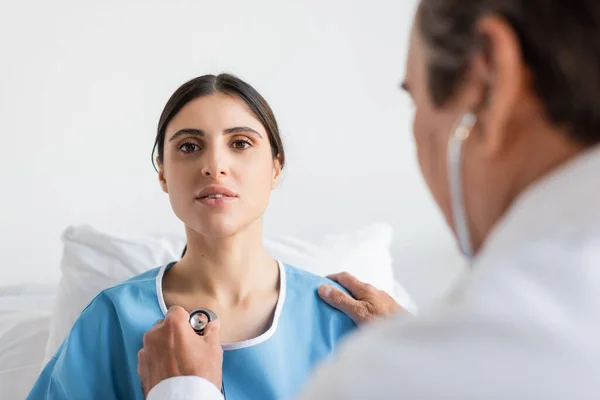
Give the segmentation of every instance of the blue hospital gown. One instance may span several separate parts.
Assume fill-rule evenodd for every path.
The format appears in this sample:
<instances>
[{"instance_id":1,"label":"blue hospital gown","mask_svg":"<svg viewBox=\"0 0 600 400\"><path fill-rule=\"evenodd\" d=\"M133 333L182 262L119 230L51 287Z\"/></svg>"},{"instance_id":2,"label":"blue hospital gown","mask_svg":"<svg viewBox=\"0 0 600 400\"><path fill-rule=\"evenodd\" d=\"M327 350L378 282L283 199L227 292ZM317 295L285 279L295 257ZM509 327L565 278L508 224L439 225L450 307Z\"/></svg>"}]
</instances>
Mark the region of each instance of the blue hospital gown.
<instances>
[{"instance_id":1,"label":"blue hospital gown","mask_svg":"<svg viewBox=\"0 0 600 400\"><path fill-rule=\"evenodd\" d=\"M142 347L143 334L165 315L166 309L162 295L162 275L173 263L164 267L151 270L114 287L104 290L85 308L53 358L48 362L28 396L30 400L47 399L144 399L137 370L137 353ZM272 326L267 332L257 338L224 346L223 381L227 400L252 398L263 400L289 398L298 392L316 364L334 350L339 340L357 327L349 317L329 306L318 297L317 290L320 285L332 281L280 263L281 290Z\"/></svg>"}]
</instances>

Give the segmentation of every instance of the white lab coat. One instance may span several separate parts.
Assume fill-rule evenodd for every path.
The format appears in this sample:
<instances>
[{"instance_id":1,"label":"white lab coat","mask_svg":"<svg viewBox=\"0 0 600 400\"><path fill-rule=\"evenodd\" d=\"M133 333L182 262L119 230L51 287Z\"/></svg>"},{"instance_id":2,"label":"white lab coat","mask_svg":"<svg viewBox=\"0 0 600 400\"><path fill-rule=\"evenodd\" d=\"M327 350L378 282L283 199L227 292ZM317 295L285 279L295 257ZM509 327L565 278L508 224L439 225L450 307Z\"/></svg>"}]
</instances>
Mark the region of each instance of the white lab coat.
<instances>
[{"instance_id":1,"label":"white lab coat","mask_svg":"<svg viewBox=\"0 0 600 400\"><path fill-rule=\"evenodd\" d=\"M318 369L300 399L579 399L600 399L600 145L553 172L523 193L505 217L496 227L473 263L471 272L443 305L414 317L401 315L385 322L366 327L350 338L332 359ZM199 378L186 377L164 380L151 393L148 400L216 400L222 398L216 388Z\"/></svg>"}]
</instances>

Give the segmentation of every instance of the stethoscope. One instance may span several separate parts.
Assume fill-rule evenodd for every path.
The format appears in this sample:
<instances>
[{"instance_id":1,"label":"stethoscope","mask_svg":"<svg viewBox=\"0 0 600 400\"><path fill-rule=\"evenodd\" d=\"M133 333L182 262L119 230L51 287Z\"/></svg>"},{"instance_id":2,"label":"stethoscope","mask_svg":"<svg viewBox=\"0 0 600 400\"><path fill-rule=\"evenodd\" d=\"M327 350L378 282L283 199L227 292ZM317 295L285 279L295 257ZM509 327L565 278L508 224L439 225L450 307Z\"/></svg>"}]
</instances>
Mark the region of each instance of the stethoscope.
<instances>
[{"instance_id":1,"label":"stethoscope","mask_svg":"<svg viewBox=\"0 0 600 400\"><path fill-rule=\"evenodd\" d=\"M190 314L189 321L191 326L196 333L201 336L204 334L204 330L208 324L210 322L218 319L217 314L211 310L206 308L202 308L194 310ZM224 379L222 379L222 392L224 399L226 399L225 390Z\"/></svg>"},{"instance_id":2,"label":"stethoscope","mask_svg":"<svg viewBox=\"0 0 600 400\"><path fill-rule=\"evenodd\" d=\"M202 309L197 309L191 312L189 320L192 327L197 334L202 336L207 325L210 322L219 318L216 313L211 310L204 308L200 308Z\"/></svg>"}]
</instances>

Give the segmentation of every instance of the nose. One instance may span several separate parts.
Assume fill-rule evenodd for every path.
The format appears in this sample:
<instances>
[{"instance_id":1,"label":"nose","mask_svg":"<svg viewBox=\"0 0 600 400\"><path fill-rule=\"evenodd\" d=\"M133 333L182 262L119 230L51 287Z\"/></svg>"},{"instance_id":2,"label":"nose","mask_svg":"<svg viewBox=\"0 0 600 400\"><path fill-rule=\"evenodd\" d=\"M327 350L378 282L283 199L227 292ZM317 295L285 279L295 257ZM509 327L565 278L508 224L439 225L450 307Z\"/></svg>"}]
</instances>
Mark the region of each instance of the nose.
<instances>
[{"instance_id":1,"label":"nose","mask_svg":"<svg viewBox=\"0 0 600 400\"><path fill-rule=\"evenodd\" d=\"M202 168L202 175L206 177L211 177L215 178L227 175L226 162L223 155L218 153L220 152L215 150L210 150L205 153L204 161Z\"/></svg>"}]
</instances>

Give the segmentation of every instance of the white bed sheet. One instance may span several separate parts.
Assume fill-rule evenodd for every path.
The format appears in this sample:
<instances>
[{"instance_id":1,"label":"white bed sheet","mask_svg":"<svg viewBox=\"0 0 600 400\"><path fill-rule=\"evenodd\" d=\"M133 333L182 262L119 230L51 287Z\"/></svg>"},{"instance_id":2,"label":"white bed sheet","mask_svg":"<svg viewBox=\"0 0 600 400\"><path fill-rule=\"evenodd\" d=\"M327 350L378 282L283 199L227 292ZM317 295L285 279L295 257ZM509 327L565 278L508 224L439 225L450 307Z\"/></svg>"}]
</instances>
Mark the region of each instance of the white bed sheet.
<instances>
[{"instance_id":1,"label":"white bed sheet","mask_svg":"<svg viewBox=\"0 0 600 400\"><path fill-rule=\"evenodd\" d=\"M0 399L13 400L25 399L40 372L50 328L50 322L55 290L55 286L36 286L25 285L21 286L0 287Z\"/></svg>"}]
</instances>

